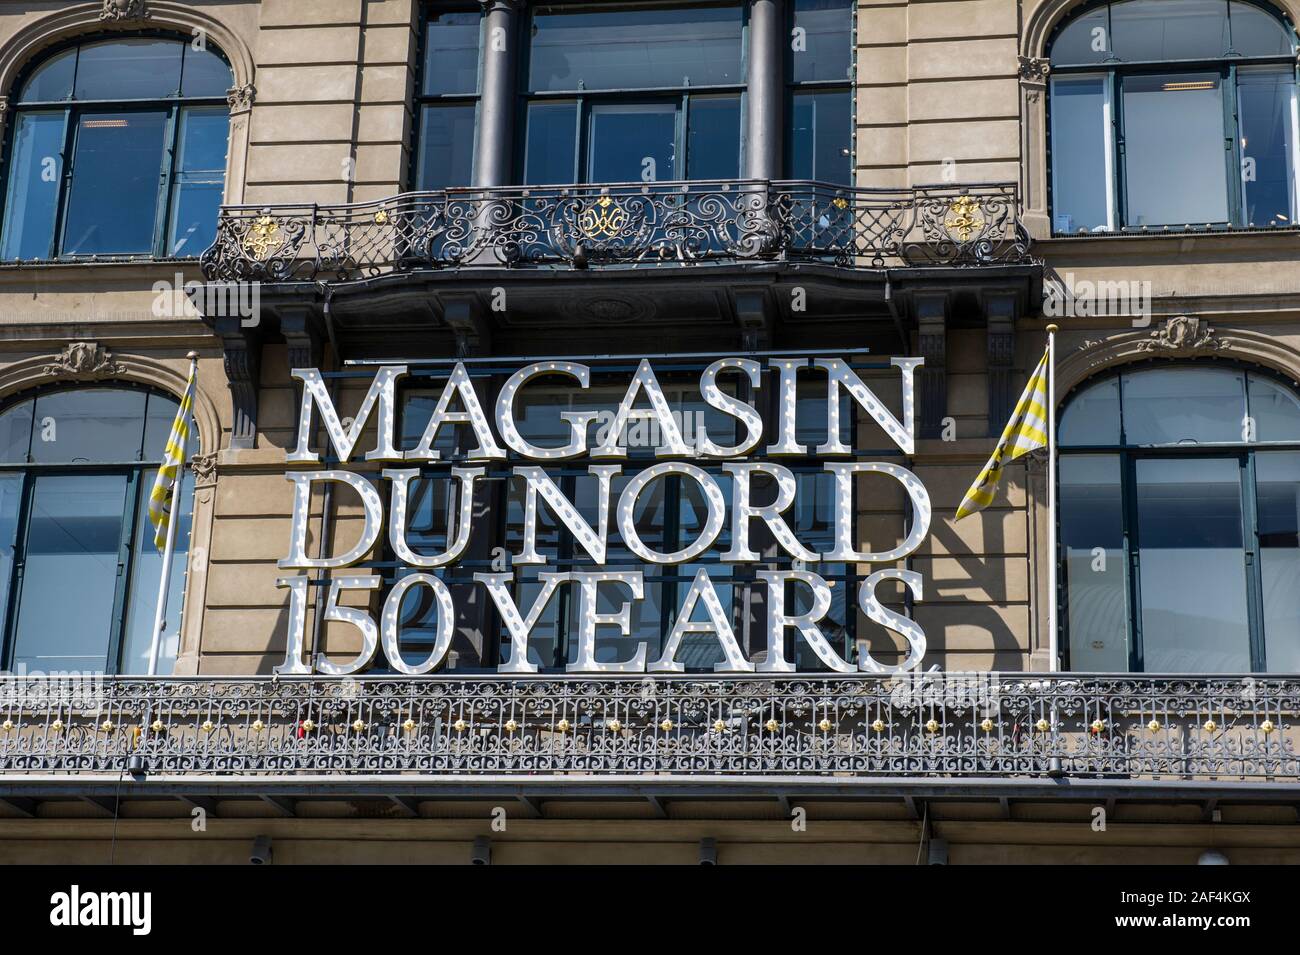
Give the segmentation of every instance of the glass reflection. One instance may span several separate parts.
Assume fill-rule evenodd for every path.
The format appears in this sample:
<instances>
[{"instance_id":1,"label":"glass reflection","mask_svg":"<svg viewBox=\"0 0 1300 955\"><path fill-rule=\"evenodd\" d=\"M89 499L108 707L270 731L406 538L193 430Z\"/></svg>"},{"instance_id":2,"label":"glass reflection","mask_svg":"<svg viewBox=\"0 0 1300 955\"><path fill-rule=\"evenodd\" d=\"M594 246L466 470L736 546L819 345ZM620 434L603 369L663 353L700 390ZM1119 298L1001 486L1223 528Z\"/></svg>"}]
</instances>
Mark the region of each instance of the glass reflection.
<instances>
[{"instance_id":1,"label":"glass reflection","mask_svg":"<svg viewBox=\"0 0 1300 955\"><path fill-rule=\"evenodd\" d=\"M122 523L128 479L125 475L43 475L36 478L27 530L25 561L15 627L13 666L30 670L104 672L107 667L122 539ZM68 588L75 581L76 599L69 599Z\"/></svg>"},{"instance_id":2,"label":"glass reflection","mask_svg":"<svg viewBox=\"0 0 1300 955\"><path fill-rule=\"evenodd\" d=\"M1257 454L1255 461L1263 606L1263 623L1267 671L1279 673L1300 672L1300 580L1300 452L1268 452Z\"/></svg>"},{"instance_id":3,"label":"glass reflection","mask_svg":"<svg viewBox=\"0 0 1300 955\"><path fill-rule=\"evenodd\" d=\"M1251 668L1241 507L1240 463L1234 458L1197 458L1193 459L1145 459L1136 461L1136 489L1139 574L1144 670L1155 673L1214 672L1248 672Z\"/></svg>"},{"instance_id":4,"label":"glass reflection","mask_svg":"<svg viewBox=\"0 0 1300 955\"><path fill-rule=\"evenodd\" d=\"M1059 460L1061 546L1063 550L1071 670L1090 672L1128 672L1130 657L1120 461L1118 455L1072 455Z\"/></svg>"}]
</instances>

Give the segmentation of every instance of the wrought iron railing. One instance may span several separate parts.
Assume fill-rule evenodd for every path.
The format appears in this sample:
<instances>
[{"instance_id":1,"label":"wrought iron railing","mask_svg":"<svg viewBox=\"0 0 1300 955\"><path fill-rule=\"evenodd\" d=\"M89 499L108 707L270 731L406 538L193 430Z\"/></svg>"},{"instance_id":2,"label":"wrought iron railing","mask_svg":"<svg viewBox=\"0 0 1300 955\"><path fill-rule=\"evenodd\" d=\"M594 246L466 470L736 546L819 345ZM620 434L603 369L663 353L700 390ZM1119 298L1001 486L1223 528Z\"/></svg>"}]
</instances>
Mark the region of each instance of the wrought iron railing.
<instances>
[{"instance_id":1,"label":"wrought iron railing","mask_svg":"<svg viewBox=\"0 0 1300 955\"><path fill-rule=\"evenodd\" d=\"M88 683L11 677L0 680L0 774L122 772L135 754L152 773L363 775L402 773L513 774L798 775L998 777L1060 775L1101 777L1295 782L1300 779L1296 716L1300 706L1300 678L986 674L963 677L939 674L892 679L872 676L819 677L515 678L113 678Z\"/></svg>"},{"instance_id":2,"label":"wrought iron railing","mask_svg":"<svg viewBox=\"0 0 1300 955\"><path fill-rule=\"evenodd\" d=\"M221 210L216 241L201 257L205 275L212 281L268 281L351 280L397 271L474 267L537 267L574 268L805 259L825 261L842 267L971 266L1031 262L1028 234L1019 220L1015 185L929 186L895 190L854 189L807 181L696 181L666 183L464 189L411 193L373 202L338 205L226 206Z\"/></svg>"}]
</instances>

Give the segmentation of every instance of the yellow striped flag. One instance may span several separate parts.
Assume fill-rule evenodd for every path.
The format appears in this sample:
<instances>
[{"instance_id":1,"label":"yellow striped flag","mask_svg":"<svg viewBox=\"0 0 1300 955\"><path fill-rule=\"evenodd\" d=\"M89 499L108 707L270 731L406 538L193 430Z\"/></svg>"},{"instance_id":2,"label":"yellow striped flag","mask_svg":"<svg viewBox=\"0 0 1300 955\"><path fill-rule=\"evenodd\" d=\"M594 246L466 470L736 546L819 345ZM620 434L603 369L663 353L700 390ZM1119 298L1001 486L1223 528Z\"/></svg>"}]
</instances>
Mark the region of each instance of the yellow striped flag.
<instances>
[{"instance_id":1,"label":"yellow striped flag","mask_svg":"<svg viewBox=\"0 0 1300 955\"><path fill-rule=\"evenodd\" d=\"M1050 363L1050 346L1032 374L989 460L964 497L956 514L958 520L982 509L991 503L999 485L1005 464L1031 451L1048 445L1048 402Z\"/></svg>"},{"instance_id":2,"label":"yellow striped flag","mask_svg":"<svg viewBox=\"0 0 1300 955\"><path fill-rule=\"evenodd\" d=\"M154 543L161 552L165 549L172 509L173 490L179 469L182 465L190 432L190 422L196 387L197 363L192 361L189 378L168 439L163 460L151 491L148 508L149 518L155 529Z\"/></svg>"}]
</instances>

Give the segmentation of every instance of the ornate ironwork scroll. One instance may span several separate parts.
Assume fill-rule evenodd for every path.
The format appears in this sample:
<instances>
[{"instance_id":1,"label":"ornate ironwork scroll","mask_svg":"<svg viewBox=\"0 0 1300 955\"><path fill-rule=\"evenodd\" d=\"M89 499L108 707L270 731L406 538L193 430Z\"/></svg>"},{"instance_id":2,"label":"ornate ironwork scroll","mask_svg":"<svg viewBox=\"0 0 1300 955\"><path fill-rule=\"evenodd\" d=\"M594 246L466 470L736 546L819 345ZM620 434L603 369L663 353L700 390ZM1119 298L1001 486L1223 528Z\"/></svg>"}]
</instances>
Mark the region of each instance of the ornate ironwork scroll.
<instances>
[{"instance_id":1,"label":"ornate ironwork scroll","mask_svg":"<svg viewBox=\"0 0 1300 955\"><path fill-rule=\"evenodd\" d=\"M1018 218L1016 186L1009 184L893 190L853 189L814 182L704 181L596 186L516 187L411 193L376 202L331 206L228 206L221 211L217 239L201 260L209 280L348 281L393 271L481 267L574 267L622 265L685 265L779 258L817 260L847 268L919 265L967 267L991 264L1032 263L1028 237Z\"/></svg>"}]
</instances>

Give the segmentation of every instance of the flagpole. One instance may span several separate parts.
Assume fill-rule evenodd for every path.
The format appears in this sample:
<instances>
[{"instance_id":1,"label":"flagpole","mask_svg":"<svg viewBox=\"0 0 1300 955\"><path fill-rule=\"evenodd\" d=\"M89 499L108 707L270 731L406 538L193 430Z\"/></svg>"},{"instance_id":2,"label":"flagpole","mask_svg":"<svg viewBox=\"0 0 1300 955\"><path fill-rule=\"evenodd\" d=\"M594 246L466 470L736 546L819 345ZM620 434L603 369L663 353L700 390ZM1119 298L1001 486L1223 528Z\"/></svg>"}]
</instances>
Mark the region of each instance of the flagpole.
<instances>
[{"instance_id":1,"label":"flagpole","mask_svg":"<svg viewBox=\"0 0 1300 955\"><path fill-rule=\"evenodd\" d=\"M168 527L150 648L148 671L148 677L156 676L161 639L165 623L177 527L180 521L177 505L182 499L185 465L188 452L188 432L182 441L182 452L176 479L173 483L168 515ZM188 355L191 362L188 381L196 375L198 354L192 351Z\"/></svg>"},{"instance_id":2,"label":"flagpole","mask_svg":"<svg viewBox=\"0 0 1300 955\"><path fill-rule=\"evenodd\" d=\"M1057 510L1056 423L1055 376L1055 335L1058 330L1057 324L1049 324L1046 329L1048 334L1048 440L1048 553L1049 567L1048 586L1049 670L1056 673L1059 669L1058 600Z\"/></svg>"}]
</instances>

